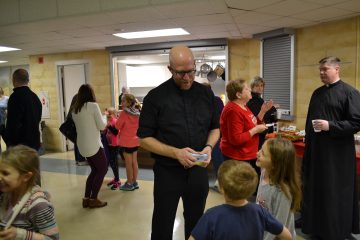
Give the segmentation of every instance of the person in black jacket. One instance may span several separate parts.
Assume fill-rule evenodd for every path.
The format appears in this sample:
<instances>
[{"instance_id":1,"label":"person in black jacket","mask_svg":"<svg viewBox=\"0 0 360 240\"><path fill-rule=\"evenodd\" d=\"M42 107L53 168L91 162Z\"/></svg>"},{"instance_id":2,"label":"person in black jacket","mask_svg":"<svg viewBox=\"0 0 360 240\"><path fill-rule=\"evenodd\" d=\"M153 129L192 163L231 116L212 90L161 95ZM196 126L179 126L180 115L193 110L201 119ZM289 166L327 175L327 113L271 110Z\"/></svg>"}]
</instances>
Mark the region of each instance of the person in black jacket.
<instances>
[{"instance_id":1,"label":"person in black jacket","mask_svg":"<svg viewBox=\"0 0 360 240\"><path fill-rule=\"evenodd\" d=\"M179 201L182 197L184 211L185 239L189 238L192 230L203 214L209 189L207 166L210 162L212 149L219 139L219 117L216 110L216 104L213 92L208 88L199 83L194 81L196 69L194 57L192 52L187 46L175 46L170 51L168 68L172 75L170 79L153 89L145 96L139 122L138 135L142 147L151 152L155 160L154 171L154 204L151 240L167 240L172 239L174 223ZM202 167L197 165L196 160L192 153L207 154L207 159L201 163Z\"/></svg>"},{"instance_id":2,"label":"person in black jacket","mask_svg":"<svg viewBox=\"0 0 360 240\"><path fill-rule=\"evenodd\" d=\"M13 73L12 80L14 88L13 92L10 96L8 101L7 120L3 138L8 148L9 147L21 144L28 146L38 151L40 147L40 136L39 125L41 120L42 110L42 105L37 95L28 87L29 79L29 73L24 69L18 69Z\"/></svg>"},{"instance_id":3,"label":"person in black jacket","mask_svg":"<svg viewBox=\"0 0 360 240\"><path fill-rule=\"evenodd\" d=\"M258 76L256 76L250 83L252 97L253 98L248 101L247 105L254 115L256 116L260 113L261 107L264 103L264 101L262 97L263 91L264 91L265 83L264 79ZM276 113L276 109L274 106L268 110L265 114L263 119L264 123L268 124L269 123L273 123L277 122ZM260 150L265 140L265 134L273 132L273 127L268 127L268 129L262 133L259 134L259 148Z\"/></svg>"}]
</instances>

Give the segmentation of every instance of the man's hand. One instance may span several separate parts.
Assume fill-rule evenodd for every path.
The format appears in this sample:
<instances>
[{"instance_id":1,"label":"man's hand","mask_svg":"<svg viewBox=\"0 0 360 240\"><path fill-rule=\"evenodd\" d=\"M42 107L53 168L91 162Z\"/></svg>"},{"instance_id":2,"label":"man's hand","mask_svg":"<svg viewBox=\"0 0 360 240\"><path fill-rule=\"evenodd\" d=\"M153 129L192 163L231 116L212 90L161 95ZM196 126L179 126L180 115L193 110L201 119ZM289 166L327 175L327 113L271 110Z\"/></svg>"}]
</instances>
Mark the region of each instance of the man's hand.
<instances>
[{"instance_id":1,"label":"man's hand","mask_svg":"<svg viewBox=\"0 0 360 240\"><path fill-rule=\"evenodd\" d=\"M207 160L203 161L202 164L201 164L198 166L204 167L206 168L209 164L211 160L211 158L212 148L209 146L205 146L203 150L199 153L202 154L207 154L208 156Z\"/></svg>"},{"instance_id":2,"label":"man's hand","mask_svg":"<svg viewBox=\"0 0 360 240\"><path fill-rule=\"evenodd\" d=\"M317 119L316 119L313 124L313 127L318 130L327 131L329 131L329 122L327 120Z\"/></svg>"},{"instance_id":3,"label":"man's hand","mask_svg":"<svg viewBox=\"0 0 360 240\"><path fill-rule=\"evenodd\" d=\"M188 148L177 149L175 150L175 154L176 158L179 162L180 164L184 166L184 168L189 168L193 166L196 160L197 159L190 154L194 153L198 153L192 149L187 147Z\"/></svg>"},{"instance_id":4,"label":"man's hand","mask_svg":"<svg viewBox=\"0 0 360 240\"><path fill-rule=\"evenodd\" d=\"M9 227L11 228L1 231L0 232L0 239L5 240L14 240L16 237L16 228L14 227Z\"/></svg>"}]
</instances>

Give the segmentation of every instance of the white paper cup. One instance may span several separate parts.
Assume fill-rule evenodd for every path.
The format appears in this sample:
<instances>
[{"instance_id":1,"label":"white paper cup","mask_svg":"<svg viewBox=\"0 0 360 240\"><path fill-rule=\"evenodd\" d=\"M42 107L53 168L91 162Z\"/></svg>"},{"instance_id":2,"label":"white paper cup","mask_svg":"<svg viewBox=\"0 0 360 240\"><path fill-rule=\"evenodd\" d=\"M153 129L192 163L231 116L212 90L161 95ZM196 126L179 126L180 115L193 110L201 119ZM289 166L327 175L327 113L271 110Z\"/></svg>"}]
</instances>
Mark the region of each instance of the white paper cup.
<instances>
[{"instance_id":1,"label":"white paper cup","mask_svg":"<svg viewBox=\"0 0 360 240\"><path fill-rule=\"evenodd\" d=\"M316 120L312 120L312 124L314 129L314 132L321 132L321 129L315 129L314 125L315 121L318 121Z\"/></svg>"}]
</instances>

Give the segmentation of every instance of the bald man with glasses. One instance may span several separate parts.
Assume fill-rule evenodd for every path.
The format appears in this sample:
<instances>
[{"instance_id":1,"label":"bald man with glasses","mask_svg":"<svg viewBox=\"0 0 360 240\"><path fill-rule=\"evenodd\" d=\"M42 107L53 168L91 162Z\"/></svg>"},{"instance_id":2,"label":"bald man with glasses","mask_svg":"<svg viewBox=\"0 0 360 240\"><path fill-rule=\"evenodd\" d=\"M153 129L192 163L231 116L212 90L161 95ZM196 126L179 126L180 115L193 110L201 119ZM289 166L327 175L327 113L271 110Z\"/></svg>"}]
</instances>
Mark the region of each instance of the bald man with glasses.
<instances>
[{"instance_id":1,"label":"bald man with glasses","mask_svg":"<svg viewBox=\"0 0 360 240\"><path fill-rule=\"evenodd\" d=\"M178 204L181 197L183 202L185 225L185 239L189 238L191 232L204 211L209 188L207 171L205 167L210 163L212 149L219 137L219 118L216 108L216 102L213 92L208 88L199 83L194 81L196 69L193 53L187 46L176 46L170 50L168 70L173 74L171 78L148 93L144 100L139 125L138 134L141 146L152 153L152 157L155 159L154 172L154 204L151 240L167 240L172 239L173 229ZM191 153L208 154L202 166L196 165L196 159Z\"/></svg>"}]
</instances>

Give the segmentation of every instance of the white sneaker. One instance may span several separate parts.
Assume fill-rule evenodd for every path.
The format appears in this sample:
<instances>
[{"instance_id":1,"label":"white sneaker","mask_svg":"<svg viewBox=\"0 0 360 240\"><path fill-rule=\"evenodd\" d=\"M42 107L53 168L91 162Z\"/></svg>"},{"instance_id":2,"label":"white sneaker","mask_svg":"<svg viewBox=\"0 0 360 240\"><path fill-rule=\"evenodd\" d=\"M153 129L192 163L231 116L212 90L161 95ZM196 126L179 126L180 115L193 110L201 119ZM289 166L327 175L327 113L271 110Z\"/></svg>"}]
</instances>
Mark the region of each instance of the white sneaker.
<instances>
[{"instance_id":1,"label":"white sneaker","mask_svg":"<svg viewBox=\"0 0 360 240\"><path fill-rule=\"evenodd\" d=\"M76 165L80 166L84 166L89 165L87 161L82 161L80 162L76 162Z\"/></svg>"}]
</instances>

